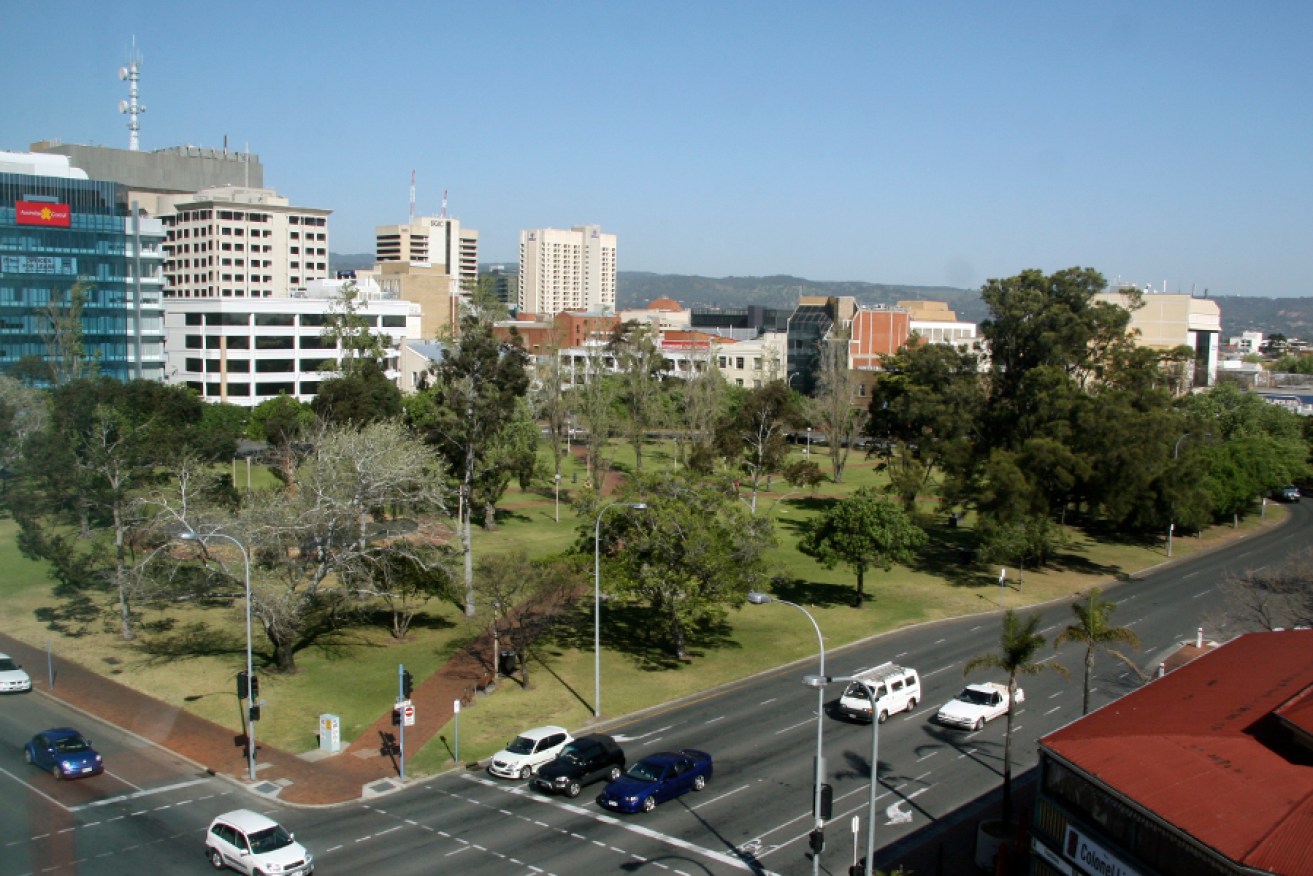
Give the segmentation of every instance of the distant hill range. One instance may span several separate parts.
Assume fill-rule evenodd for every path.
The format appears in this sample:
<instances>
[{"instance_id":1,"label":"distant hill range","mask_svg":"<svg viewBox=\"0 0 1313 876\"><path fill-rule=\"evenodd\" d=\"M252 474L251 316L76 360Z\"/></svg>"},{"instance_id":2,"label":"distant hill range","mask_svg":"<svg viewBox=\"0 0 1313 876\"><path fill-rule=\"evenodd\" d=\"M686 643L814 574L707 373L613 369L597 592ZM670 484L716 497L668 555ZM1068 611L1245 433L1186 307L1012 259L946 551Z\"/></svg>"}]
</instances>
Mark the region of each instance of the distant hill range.
<instances>
[{"instance_id":1,"label":"distant hill range","mask_svg":"<svg viewBox=\"0 0 1313 876\"><path fill-rule=\"evenodd\" d=\"M945 301L961 320L978 323L988 316L977 289L856 282L821 282L790 276L708 278L700 276L621 271L617 275L617 309L642 308L655 298L668 297L689 308L742 308L752 304L781 308L794 307L801 296L852 296L862 305L893 305L899 301L920 299ZM1267 335L1282 334L1289 338L1313 339L1313 298L1265 298L1241 296L1212 296L1222 311L1222 342L1245 331L1259 331ZM331 254L330 262L332 270L370 268L375 260L372 253L356 254Z\"/></svg>"}]
</instances>

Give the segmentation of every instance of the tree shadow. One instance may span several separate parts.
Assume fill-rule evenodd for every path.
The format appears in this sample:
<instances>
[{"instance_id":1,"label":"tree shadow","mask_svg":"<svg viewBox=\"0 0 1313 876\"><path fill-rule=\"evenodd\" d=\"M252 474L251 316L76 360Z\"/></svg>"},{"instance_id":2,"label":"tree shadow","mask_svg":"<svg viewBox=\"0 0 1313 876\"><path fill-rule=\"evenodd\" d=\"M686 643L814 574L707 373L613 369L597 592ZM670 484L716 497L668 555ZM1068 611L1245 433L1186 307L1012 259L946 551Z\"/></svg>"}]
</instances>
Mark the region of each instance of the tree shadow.
<instances>
[{"instance_id":1,"label":"tree shadow","mask_svg":"<svg viewBox=\"0 0 1313 876\"><path fill-rule=\"evenodd\" d=\"M176 630L170 628L155 635L143 636L134 643L135 650L146 656L146 665L155 665L184 659L245 653L245 637L211 627L200 620Z\"/></svg>"},{"instance_id":2,"label":"tree shadow","mask_svg":"<svg viewBox=\"0 0 1313 876\"><path fill-rule=\"evenodd\" d=\"M74 593L63 598L59 604L54 606L42 606L34 610L34 617L45 625L49 630L71 638L79 638L91 632L90 625L103 616L102 608L86 593Z\"/></svg>"},{"instance_id":3,"label":"tree shadow","mask_svg":"<svg viewBox=\"0 0 1313 876\"><path fill-rule=\"evenodd\" d=\"M689 662L678 659L672 651L665 624L653 621L653 609L643 605L607 602L603 604L599 636L602 646L632 659L637 667L645 671L659 671L687 667ZM725 617L710 617L685 623L686 649L691 659L702 656L712 650L742 647L733 637L733 628ZM563 616L550 632L550 641L559 647L592 651L594 630L593 606L591 601L581 599L570 612Z\"/></svg>"},{"instance_id":4,"label":"tree shadow","mask_svg":"<svg viewBox=\"0 0 1313 876\"><path fill-rule=\"evenodd\" d=\"M855 592L855 580L849 584L810 581L800 578L789 578L785 576L777 576L771 579L770 595L780 599L799 604L823 608L852 605Z\"/></svg>"}]
</instances>

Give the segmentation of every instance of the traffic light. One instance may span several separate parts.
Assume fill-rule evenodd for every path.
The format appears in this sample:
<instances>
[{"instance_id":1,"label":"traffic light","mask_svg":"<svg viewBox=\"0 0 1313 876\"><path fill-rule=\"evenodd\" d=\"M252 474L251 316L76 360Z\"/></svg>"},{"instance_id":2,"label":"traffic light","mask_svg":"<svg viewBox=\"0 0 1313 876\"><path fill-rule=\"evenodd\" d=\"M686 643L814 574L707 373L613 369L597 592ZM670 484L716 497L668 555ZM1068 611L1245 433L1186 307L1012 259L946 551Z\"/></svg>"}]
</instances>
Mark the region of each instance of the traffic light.
<instances>
[{"instance_id":1,"label":"traffic light","mask_svg":"<svg viewBox=\"0 0 1313 876\"><path fill-rule=\"evenodd\" d=\"M254 701L259 698L259 685L258 676L252 674L249 678L249 687L250 699Z\"/></svg>"},{"instance_id":2,"label":"traffic light","mask_svg":"<svg viewBox=\"0 0 1313 876\"><path fill-rule=\"evenodd\" d=\"M237 696L239 700L245 700L249 698L248 676L245 670L238 672L236 677L237 681Z\"/></svg>"},{"instance_id":3,"label":"traffic light","mask_svg":"<svg viewBox=\"0 0 1313 876\"><path fill-rule=\"evenodd\" d=\"M393 726L401 726L401 712L400 708L394 708L391 713L391 722Z\"/></svg>"},{"instance_id":4,"label":"traffic light","mask_svg":"<svg viewBox=\"0 0 1313 876\"><path fill-rule=\"evenodd\" d=\"M809 834L809 843L812 853L818 855L824 850L824 834L822 829L818 828L812 830Z\"/></svg>"},{"instance_id":5,"label":"traffic light","mask_svg":"<svg viewBox=\"0 0 1313 876\"><path fill-rule=\"evenodd\" d=\"M821 784L820 805L820 809L819 818L829 821L832 815L833 797L833 789L831 785L827 783ZM813 795L813 808L815 808L815 798ZM813 816L818 815L814 811ZM813 794L815 787L813 786Z\"/></svg>"},{"instance_id":6,"label":"traffic light","mask_svg":"<svg viewBox=\"0 0 1313 876\"><path fill-rule=\"evenodd\" d=\"M849 867L848 876L866 876L865 861L859 861L858 863L854 864Z\"/></svg>"},{"instance_id":7,"label":"traffic light","mask_svg":"<svg viewBox=\"0 0 1313 876\"><path fill-rule=\"evenodd\" d=\"M403 699L410 699L413 692L413 677L410 671L403 669L401 675L401 691Z\"/></svg>"},{"instance_id":8,"label":"traffic light","mask_svg":"<svg viewBox=\"0 0 1313 876\"><path fill-rule=\"evenodd\" d=\"M256 722L260 720L261 706L252 704L249 708L249 720L252 722Z\"/></svg>"}]
</instances>

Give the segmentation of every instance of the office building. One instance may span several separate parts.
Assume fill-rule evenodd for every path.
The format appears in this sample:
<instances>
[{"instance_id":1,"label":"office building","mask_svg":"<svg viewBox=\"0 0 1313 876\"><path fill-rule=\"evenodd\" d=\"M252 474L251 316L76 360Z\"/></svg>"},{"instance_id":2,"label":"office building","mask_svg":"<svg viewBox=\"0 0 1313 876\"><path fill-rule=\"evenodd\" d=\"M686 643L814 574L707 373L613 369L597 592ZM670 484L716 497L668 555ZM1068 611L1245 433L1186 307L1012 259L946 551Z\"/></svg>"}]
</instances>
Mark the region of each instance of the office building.
<instances>
[{"instance_id":1,"label":"office building","mask_svg":"<svg viewBox=\"0 0 1313 876\"><path fill-rule=\"evenodd\" d=\"M1151 291L1139 292L1132 287L1121 287L1095 296L1095 300L1127 308L1131 312L1130 330L1139 333L1134 342L1139 346L1165 351L1187 346L1193 353L1193 361L1187 377L1187 386L1202 387L1215 385L1218 370L1221 323L1220 309L1216 301L1187 294L1155 293Z\"/></svg>"},{"instance_id":2,"label":"office building","mask_svg":"<svg viewBox=\"0 0 1313 876\"><path fill-rule=\"evenodd\" d=\"M116 182L126 186L134 198L144 202L144 194L189 193L215 187L263 188L264 184L263 168L257 155L249 152L239 152L186 145L166 148L147 152L77 144L65 144L58 140L34 142L30 148L35 153L65 156L73 167L84 171L89 178Z\"/></svg>"},{"instance_id":3,"label":"office building","mask_svg":"<svg viewBox=\"0 0 1313 876\"><path fill-rule=\"evenodd\" d=\"M121 380L162 378L165 364L162 301L164 228L158 220L143 216L126 186L110 181L90 179L64 156L29 153L0 152L0 371L11 371L20 363L42 363L61 372L68 363L57 353L52 317L71 313L73 287L81 282L86 294L79 327L89 370Z\"/></svg>"},{"instance_id":4,"label":"office building","mask_svg":"<svg viewBox=\"0 0 1313 876\"><path fill-rule=\"evenodd\" d=\"M408 225L376 226L376 263L407 262L431 266L449 275L454 282L456 294L472 290L478 282L478 246L479 236L476 230L462 227L458 219L442 216L416 217Z\"/></svg>"},{"instance_id":5,"label":"office building","mask_svg":"<svg viewBox=\"0 0 1313 876\"><path fill-rule=\"evenodd\" d=\"M546 228L522 231L520 241L519 286L518 311L552 316L566 310L614 313L616 300L617 256L616 235L602 232L599 226L576 226L569 230Z\"/></svg>"},{"instance_id":6,"label":"office building","mask_svg":"<svg viewBox=\"0 0 1313 876\"><path fill-rule=\"evenodd\" d=\"M251 407L282 394L307 402L314 398L322 381L335 375L344 351L326 332L335 312L343 309L339 294L335 297L208 298L170 299L165 320L169 382L185 383L208 401L220 401ZM407 341L420 337L420 307L412 302L383 298L359 298L354 315L370 332L387 336L383 366L388 378L398 383L401 375L401 349ZM315 285L317 291L338 285L338 280Z\"/></svg>"},{"instance_id":7,"label":"office building","mask_svg":"<svg viewBox=\"0 0 1313 876\"><path fill-rule=\"evenodd\" d=\"M286 198L269 189L219 187L188 194L165 194L155 197L154 206L167 231L165 274L168 298L255 298L284 297L306 287L309 282L329 278L328 210L292 206Z\"/></svg>"}]
</instances>

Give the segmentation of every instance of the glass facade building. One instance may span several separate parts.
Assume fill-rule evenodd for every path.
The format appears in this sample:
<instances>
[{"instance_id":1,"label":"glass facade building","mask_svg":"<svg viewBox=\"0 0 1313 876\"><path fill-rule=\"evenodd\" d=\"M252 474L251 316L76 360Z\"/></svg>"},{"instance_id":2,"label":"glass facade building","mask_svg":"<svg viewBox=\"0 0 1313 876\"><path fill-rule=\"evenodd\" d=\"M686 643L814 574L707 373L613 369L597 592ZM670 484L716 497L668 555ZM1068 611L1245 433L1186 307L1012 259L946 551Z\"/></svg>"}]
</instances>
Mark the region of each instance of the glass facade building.
<instances>
[{"instance_id":1,"label":"glass facade building","mask_svg":"<svg viewBox=\"0 0 1313 876\"><path fill-rule=\"evenodd\" d=\"M163 306L163 224L132 209L125 185L54 175L0 172L0 373L9 371L27 357L56 365L54 321L70 313L73 288L81 282L86 295L81 314L82 343L90 371L122 380L163 380L165 364Z\"/></svg>"}]
</instances>

